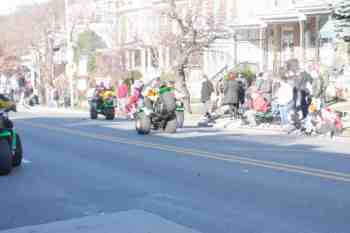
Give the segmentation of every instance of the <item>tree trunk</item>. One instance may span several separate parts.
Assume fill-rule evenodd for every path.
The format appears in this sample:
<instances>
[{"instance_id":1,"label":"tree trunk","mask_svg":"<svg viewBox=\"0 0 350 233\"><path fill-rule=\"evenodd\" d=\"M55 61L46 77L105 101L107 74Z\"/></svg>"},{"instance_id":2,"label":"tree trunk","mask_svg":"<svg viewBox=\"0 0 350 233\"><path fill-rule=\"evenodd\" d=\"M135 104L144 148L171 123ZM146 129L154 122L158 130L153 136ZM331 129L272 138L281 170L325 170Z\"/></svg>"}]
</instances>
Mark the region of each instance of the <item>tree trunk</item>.
<instances>
[{"instance_id":1,"label":"tree trunk","mask_svg":"<svg viewBox=\"0 0 350 233\"><path fill-rule=\"evenodd\" d=\"M182 65L178 68L178 78L177 78L180 88L181 91L185 96L184 100L185 108L188 112L188 113L192 114L191 101L191 97L187 84L186 80L185 67L186 66Z\"/></svg>"},{"instance_id":2,"label":"tree trunk","mask_svg":"<svg viewBox=\"0 0 350 233\"><path fill-rule=\"evenodd\" d=\"M46 87L41 86L40 89L39 94L40 104L43 105L47 105L47 92L45 88Z\"/></svg>"},{"instance_id":3,"label":"tree trunk","mask_svg":"<svg viewBox=\"0 0 350 233\"><path fill-rule=\"evenodd\" d=\"M46 90L47 78L45 78L48 74L47 69L43 68L42 69L40 77L40 82L38 86L39 92L38 92L41 106L42 105L47 105L48 95L48 91Z\"/></svg>"},{"instance_id":4,"label":"tree trunk","mask_svg":"<svg viewBox=\"0 0 350 233\"><path fill-rule=\"evenodd\" d=\"M347 59L349 66L350 64L350 42L348 42L346 43L347 47Z\"/></svg>"}]
</instances>

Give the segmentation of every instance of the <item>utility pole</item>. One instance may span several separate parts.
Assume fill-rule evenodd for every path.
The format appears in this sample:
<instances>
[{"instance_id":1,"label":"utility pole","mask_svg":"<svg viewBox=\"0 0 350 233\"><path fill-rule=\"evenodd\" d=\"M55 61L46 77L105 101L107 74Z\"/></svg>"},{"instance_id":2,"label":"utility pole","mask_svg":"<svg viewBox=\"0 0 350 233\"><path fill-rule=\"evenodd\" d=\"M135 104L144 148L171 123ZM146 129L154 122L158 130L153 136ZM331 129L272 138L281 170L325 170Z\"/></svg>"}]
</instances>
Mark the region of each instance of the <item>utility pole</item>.
<instances>
[{"instance_id":1,"label":"utility pole","mask_svg":"<svg viewBox=\"0 0 350 233\"><path fill-rule=\"evenodd\" d=\"M237 35L235 30L233 35L234 45L234 65L236 66L238 63L238 49L237 42L238 44L237 39Z\"/></svg>"},{"instance_id":2,"label":"utility pole","mask_svg":"<svg viewBox=\"0 0 350 233\"><path fill-rule=\"evenodd\" d=\"M55 65L54 64L54 36L52 32L48 35L49 53L49 59L50 64L49 71L50 72L49 77L49 84L51 85L53 82L55 78L54 69Z\"/></svg>"},{"instance_id":3,"label":"utility pole","mask_svg":"<svg viewBox=\"0 0 350 233\"><path fill-rule=\"evenodd\" d=\"M66 44L67 48L66 53L67 58L66 73L66 77L68 77L69 81L70 102L70 105L73 109L74 105L74 80L73 78L75 70L73 67L75 67L73 59L74 56L73 51L72 40L70 31L69 12L69 1L65 0L65 19L66 39Z\"/></svg>"}]
</instances>

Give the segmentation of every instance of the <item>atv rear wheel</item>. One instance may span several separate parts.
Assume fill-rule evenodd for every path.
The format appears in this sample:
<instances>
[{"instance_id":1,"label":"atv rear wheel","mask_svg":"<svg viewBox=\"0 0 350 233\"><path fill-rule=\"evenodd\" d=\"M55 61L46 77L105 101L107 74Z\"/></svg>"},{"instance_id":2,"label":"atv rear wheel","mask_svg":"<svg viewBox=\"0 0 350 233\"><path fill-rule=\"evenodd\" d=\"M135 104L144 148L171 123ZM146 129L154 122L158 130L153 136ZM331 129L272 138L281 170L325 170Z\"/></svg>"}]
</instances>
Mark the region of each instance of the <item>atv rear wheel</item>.
<instances>
[{"instance_id":1,"label":"atv rear wheel","mask_svg":"<svg viewBox=\"0 0 350 233\"><path fill-rule=\"evenodd\" d=\"M107 120L114 120L115 116L115 112L114 109L110 108L112 109L107 109L105 114L107 115L105 115Z\"/></svg>"},{"instance_id":2,"label":"atv rear wheel","mask_svg":"<svg viewBox=\"0 0 350 233\"><path fill-rule=\"evenodd\" d=\"M0 175L7 175L11 172L12 168L12 155L10 146L7 140L3 139L0 139Z\"/></svg>"},{"instance_id":3,"label":"atv rear wheel","mask_svg":"<svg viewBox=\"0 0 350 233\"><path fill-rule=\"evenodd\" d=\"M17 133L16 136L16 148L14 156L12 160L12 165L15 167L17 167L21 165L23 157L23 152L21 140L19 135Z\"/></svg>"},{"instance_id":4,"label":"atv rear wheel","mask_svg":"<svg viewBox=\"0 0 350 233\"><path fill-rule=\"evenodd\" d=\"M174 118L174 119L167 122L164 130L165 133L173 134L176 133L178 123L176 118Z\"/></svg>"},{"instance_id":5,"label":"atv rear wheel","mask_svg":"<svg viewBox=\"0 0 350 233\"><path fill-rule=\"evenodd\" d=\"M143 113L139 113L136 118L136 130L138 133L139 134L146 135L150 133L151 129L151 121L150 117Z\"/></svg>"}]
</instances>

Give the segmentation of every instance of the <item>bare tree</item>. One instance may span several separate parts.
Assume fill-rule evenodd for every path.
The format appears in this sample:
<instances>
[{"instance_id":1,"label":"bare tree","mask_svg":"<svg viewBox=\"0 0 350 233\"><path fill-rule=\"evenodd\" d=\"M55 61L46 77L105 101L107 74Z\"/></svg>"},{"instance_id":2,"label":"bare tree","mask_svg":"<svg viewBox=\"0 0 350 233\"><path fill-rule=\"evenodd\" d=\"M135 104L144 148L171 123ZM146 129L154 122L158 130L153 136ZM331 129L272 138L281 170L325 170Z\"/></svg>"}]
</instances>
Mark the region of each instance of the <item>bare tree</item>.
<instances>
[{"instance_id":1,"label":"bare tree","mask_svg":"<svg viewBox=\"0 0 350 233\"><path fill-rule=\"evenodd\" d=\"M61 50L66 49L66 36L67 30L69 35L69 41L74 42L74 36L78 30L83 30L77 27L87 27L86 18L91 19L93 13L90 6L92 0L85 0L85 4L70 6L71 10L68 15L69 24L65 24L66 17L66 12L64 0L52 0L47 3L41 4L35 4L31 7L25 13L27 21L31 23L29 29L24 33L29 35L26 41L27 49L29 46L33 52L34 50L36 65L40 70L40 82L39 89L42 100L47 100L47 86L54 87L54 53L57 49ZM55 44L58 40L61 44ZM65 25L69 27L65 29Z\"/></svg>"},{"instance_id":2,"label":"bare tree","mask_svg":"<svg viewBox=\"0 0 350 233\"><path fill-rule=\"evenodd\" d=\"M23 13L31 24L31 28L24 33L28 33L29 44L26 46L32 51L35 56L35 64L40 71L40 79L38 88L41 99L45 103L48 98L47 87L49 86L53 86L54 76L54 63L53 56L54 58L55 40L58 34L62 33L64 22L64 4L63 0L52 0L47 3L41 4L34 4L30 9Z\"/></svg>"},{"instance_id":3,"label":"bare tree","mask_svg":"<svg viewBox=\"0 0 350 233\"><path fill-rule=\"evenodd\" d=\"M167 0L167 7L164 13L177 26L177 30L169 33L167 37L162 41L165 43L176 51L176 61L173 68L177 76L177 80L181 89L187 98L186 105L189 112L191 112L190 101L190 93L187 84L186 70L189 68L191 57L202 52L206 49L218 39L226 38L230 36L228 31L221 24L217 24L214 18L206 14L204 8L204 1L200 0L196 0L192 1L192 5L180 6L177 0Z\"/></svg>"}]
</instances>

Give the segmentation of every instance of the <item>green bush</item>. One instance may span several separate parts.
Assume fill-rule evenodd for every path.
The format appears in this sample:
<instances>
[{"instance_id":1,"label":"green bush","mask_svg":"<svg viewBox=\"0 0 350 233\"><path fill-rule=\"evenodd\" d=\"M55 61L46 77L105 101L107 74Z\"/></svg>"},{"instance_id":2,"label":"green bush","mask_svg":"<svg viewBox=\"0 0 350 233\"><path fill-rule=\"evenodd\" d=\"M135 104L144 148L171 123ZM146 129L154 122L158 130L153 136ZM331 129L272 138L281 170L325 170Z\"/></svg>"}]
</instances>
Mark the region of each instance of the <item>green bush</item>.
<instances>
[{"instance_id":1,"label":"green bush","mask_svg":"<svg viewBox=\"0 0 350 233\"><path fill-rule=\"evenodd\" d=\"M82 56L87 56L88 62L88 71L90 74L95 72L97 68L96 59L96 50L98 49L102 49L107 47L105 43L103 41L95 32L91 31L86 31L79 34L78 37L77 45L74 49L74 60L76 64L78 64L81 57Z\"/></svg>"},{"instance_id":2,"label":"green bush","mask_svg":"<svg viewBox=\"0 0 350 233\"><path fill-rule=\"evenodd\" d=\"M256 73L254 72L252 68L249 67L249 65L245 65L243 66L237 65L237 66L231 69L226 73L225 78L226 79L228 78L228 74L231 72L235 73L237 77L240 74L242 78L246 79L249 83L251 83L255 77Z\"/></svg>"},{"instance_id":3,"label":"green bush","mask_svg":"<svg viewBox=\"0 0 350 233\"><path fill-rule=\"evenodd\" d=\"M141 72L137 70L132 70L127 72L125 77L124 79L125 83L129 86L129 89L135 80L139 80L143 77Z\"/></svg>"}]
</instances>

